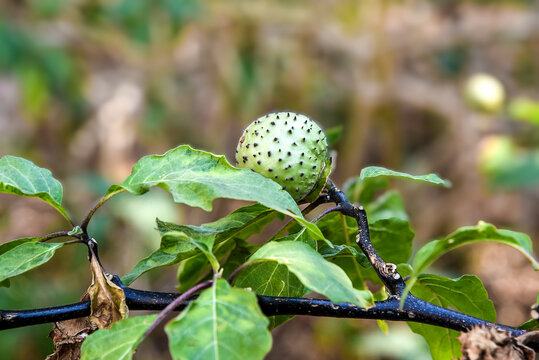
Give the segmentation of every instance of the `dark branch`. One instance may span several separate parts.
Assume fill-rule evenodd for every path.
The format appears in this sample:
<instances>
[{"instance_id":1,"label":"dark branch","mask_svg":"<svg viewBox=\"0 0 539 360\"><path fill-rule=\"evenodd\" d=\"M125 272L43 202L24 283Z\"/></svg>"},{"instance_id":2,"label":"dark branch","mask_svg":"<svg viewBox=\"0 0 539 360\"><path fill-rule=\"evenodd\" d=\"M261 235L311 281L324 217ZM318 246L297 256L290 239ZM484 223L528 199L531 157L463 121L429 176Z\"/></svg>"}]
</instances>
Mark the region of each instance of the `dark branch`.
<instances>
[{"instance_id":1,"label":"dark branch","mask_svg":"<svg viewBox=\"0 0 539 360\"><path fill-rule=\"evenodd\" d=\"M399 321L410 321L434 325L461 331L467 331L476 325L493 326L511 332L515 337L526 332L522 330L490 322L433 305L410 295L406 299L403 307L399 308L400 302L397 297L391 297L384 301L375 302L374 306L367 309L346 303L335 304L327 300L302 298L295 298L264 296L258 295L259 304L264 314L268 316L281 315L302 315L345 318L372 319ZM14 311L0 310L0 330L53 322L88 316L90 312L90 300L78 303L62 306L39 309ZM121 285L125 292L127 305L131 311L140 310L162 310L181 295L176 293L166 293L138 290L123 286L115 276L115 282ZM197 296L194 296L185 301L181 301L175 310L181 311Z\"/></svg>"},{"instance_id":2,"label":"dark branch","mask_svg":"<svg viewBox=\"0 0 539 360\"><path fill-rule=\"evenodd\" d=\"M405 282L397 271L394 264L384 262L374 248L371 242L366 212L362 206L358 207L351 204L341 190L339 190L328 178L328 194L331 199L341 207L341 213L347 216L353 217L357 221L358 227L358 235L356 241L358 245L364 253L388 291L392 295L400 297L405 289Z\"/></svg>"}]
</instances>

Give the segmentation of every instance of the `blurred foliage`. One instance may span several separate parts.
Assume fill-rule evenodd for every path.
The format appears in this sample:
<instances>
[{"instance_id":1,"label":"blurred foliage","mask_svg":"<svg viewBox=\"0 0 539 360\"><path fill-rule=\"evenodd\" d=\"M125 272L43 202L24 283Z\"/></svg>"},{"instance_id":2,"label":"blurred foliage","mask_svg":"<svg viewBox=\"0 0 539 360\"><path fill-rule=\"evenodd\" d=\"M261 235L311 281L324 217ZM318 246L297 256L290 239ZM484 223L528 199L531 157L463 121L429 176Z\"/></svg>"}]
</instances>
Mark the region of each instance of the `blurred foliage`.
<instances>
[{"instance_id":1,"label":"blurred foliage","mask_svg":"<svg viewBox=\"0 0 539 360\"><path fill-rule=\"evenodd\" d=\"M25 157L52 171L66 185L65 202L74 219L81 219L107 186L127 177L134 162L143 155L163 152L183 142L231 158L242 127L267 111L290 110L307 114L331 131L332 143L337 153L334 180L340 184L369 164L415 173L437 172L455 185L450 191L399 184L416 234L416 245L466 225L482 220L531 235L537 249L539 201L539 130L537 119L539 95L539 38L537 9L530 0L495 0L310 1L128 0L8 0L0 3L0 153ZM158 190L133 201L121 195L99 211L90 230L102 245L103 260L109 270L123 276L143 256L154 250L159 236L141 229L141 216L198 225L218 218L236 208L236 202L216 202L212 214L167 204ZM20 298L12 299L2 290L2 308L74 302L89 280L84 252L61 251L56 262L33 275L56 281L58 292L50 294L48 281L32 292L30 288L16 292ZM40 235L66 226L59 218L33 201L0 194L0 238L2 242L20 237ZM482 114L468 108L461 92L466 79L479 71L497 77L505 87L508 106L499 114ZM441 268L450 274L476 270L489 291L498 291L490 270L499 267L500 256L474 269L478 255L470 252L448 256ZM510 298L493 299L499 309L508 303L520 313L499 311L499 321L517 323L524 318L537 295L531 280ZM21 347L8 340L1 344L11 359L42 357L51 350L47 342ZM174 270L138 280L137 287L168 290L177 283ZM50 328L43 326L3 333L2 339L14 339L38 331L44 339ZM144 201L162 203L159 214L145 212ZM12 288L27 287L26 277L12 281ZM328 337L328 348L349 345ZM382 355L356 353L356 358L375 358ZM317 358L315 353L302 353L303 358ZM283 343L275 343L274 357Z\"/></svg>"}]
</instances>

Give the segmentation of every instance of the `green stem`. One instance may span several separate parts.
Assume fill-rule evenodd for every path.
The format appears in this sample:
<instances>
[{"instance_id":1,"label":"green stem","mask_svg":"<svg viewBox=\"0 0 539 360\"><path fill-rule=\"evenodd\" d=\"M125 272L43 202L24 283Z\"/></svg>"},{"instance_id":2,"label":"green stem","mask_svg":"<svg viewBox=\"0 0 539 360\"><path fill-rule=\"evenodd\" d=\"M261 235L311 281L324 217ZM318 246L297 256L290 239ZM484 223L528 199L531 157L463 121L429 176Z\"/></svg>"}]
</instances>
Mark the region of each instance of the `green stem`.
<instances>
[{"instance_id":1,"label":"green stem","mask_svg":"<svg viewBox=\"0 0 539 360\"><path fill-rule=\"evenodd\" d=\"M61 230L63 231L58 231L47 234L40 238L39 242L44 242L60 237L69 237L73 235L68 234L72 231L70 230Z\"/></svg>"},{"instance_id":2,"label":"green stem","mask_svg":"<svg viewBox=\"0 0 539 360\"><path fill-rule=\"evenodd\" d=\"M112 197L126 190L122 188L119 188L114 191L108 193L101 198L85 217L80 227L84 233L87 233L87 228L90 221L96 211L108 200Z\"/></svg>"}]
</instances>

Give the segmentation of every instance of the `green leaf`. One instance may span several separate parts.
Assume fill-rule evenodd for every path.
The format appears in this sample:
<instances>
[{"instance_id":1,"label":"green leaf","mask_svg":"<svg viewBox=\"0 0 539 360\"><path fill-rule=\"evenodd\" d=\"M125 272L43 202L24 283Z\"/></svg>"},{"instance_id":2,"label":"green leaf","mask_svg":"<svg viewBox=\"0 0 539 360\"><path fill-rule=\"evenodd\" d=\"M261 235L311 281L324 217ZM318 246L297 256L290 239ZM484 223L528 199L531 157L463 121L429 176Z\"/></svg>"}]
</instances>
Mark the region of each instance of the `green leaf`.
<instances>
[{"instance_id":1,"label":"green leaf","mask_svg":"<svg viewBox=\"0 0 539 360\"><path fill-rule=\"evenodd\" d=\"M200 253L180 262L178 269L178 276L177 276L179 284L177 288L179 292L185 292L194 286L202 280L207 278L212 275L209 271L211 267L205 254ZM213 251L216 258L224 261L224 259L234 248L236 246L236 242L232 239L228 239L216 245Z\"/></svg>"},{"instance_id":2,"label":"green leaf","mask_svg":"<svg viewBox=\"0 0 539 360\"><path fill-rule=\"evenodd\" d=\"M357 233L357 224L355 220L338 213L331 213L317 223L320 228L327 239L332 242L333 246L338 250L344 250L343 246L355 249L359 254L361 251L355 241ZM342 268L352 281L354 287L361 289L365 289L364 279L362 273L367 269L363 268L366 258L351 256L331 256L332 252L328 250L325 246L321 246L320 250L324 249L325 253L323 257ZM343 255L347 251L338 251Z\"/></svg>"},{"instance_id":3,"label":"green leaf","mask_svg":"<svg viewBox=\"0 0 539 360\"><path fill-rule=\"evenodd\" d=\"M146 315L127 318L114 323L109 330L100 329L89 335L87 339L83 342L81 352L81 360L126 360L131 359L143 335L151 325L157 317L157 315Z\"/></svg>"},{"instance_id":4,"label":"green leaf","mask_svg":"<svg viewBox=\"0 0 539 360\"><path fill-rule=\"evenodd\" d=\"M279 238L273 238L269 241L299 241L305 243L317 251L318 243L315 239L311 238L305 228L300 228L299 231L290 234ZM327 240L324 245L330 248L334 245L333 244L329 245Z\"/></svg>"},{"instance_id":5,"label":"green leaf","mask_svg":"<svg viewBox=\"0 0 539 360\"><path fill-rule=\"evenodd\" d=\"M345 258L350 258L355 259L355 261L363 267L366 268L370 267L371 265L366 256L355 248L351 246L345 245L336 245L332 248L325 244L317 251L326 259Z\"/></svg>"},{"instance_id":6,"label":"green leaf","mask_svg":"<svg viewBox=\"0 0 539 360\"><path fill-rule=\"evenodd\" d=\"M61 183L53 177L51 171L39 167L30 161L19 157L11 156L5 156L0 159L0 192L39 198L51 205L57 210L69 221L69 217L61 204L63 195L63 191Z\"/></svg>"},{"instance_id":7,"label":"green leaf","mask_svg":"<svg viewBox=\"0 0 539 360\"><path fill-rule=\"evenodd\" d=\"M176 318L164 327L169 339L170 349L173 359L227 359L262 359L268 353L271 347L271 336L267 328L268 321L259 308L257 299L254 293L243 289L231 288L225 280L217 279L214 285L209 289L203 291L198 298L194 301Z\"/></svg>"},{"instance_id":8,"label":"green leaf","mask_svg":"<svg viewBox=\"0 0 539 360\"><path fill-rule=\"evenodd\" d=\"M325 132L329 148L333 148L336 144L338 144L342 136L342 135L344 128L342 125L340 125L325 130Z\"/></svg>"},{"instance_id":9,"label":"green leaf","mask_svg":"<svg viewBox=\"0 0 539 360\"><path fill-rule=\"evenodd\" d=\"M362 180L358 177L354 177L349 179L344 183L343 187L343 191L347 197L351 202L356 202L361 204L366 205L374 200L377 193L380 190L386 189L389 185L389 181L384 177L380 177L370 178Z\"/></svg>"},{"instance_id":10,"label":"green leaf","mask_svg":"<svg viewBox=\"0 0 539 360\"><path fill-rule=\"evenodd\" d=\"M210 262L215 273L219 270L220 266L219 262L215 256L212 251L215 240L215 234L213 233L207 234L194 232L190 232L189 234L179 231L171 231L162 235L161 240L171 243L177 243L186 242L192 245L200 250L206 257Z\"/></svg>"},{"instance_id":11,"label":"green leaf","mask_svg":"<svg viewBox=\"0 0 539 360\"><path fill-rule=\"evenodd\" d=\"M451 183L449 181L441 179L438 175L434 174L422 175L417 176L391 170L382 167L374 166L370 166L372 167L367 167L362 170L359 177L360 181L365 181L367 179L381 177L394 177L403 179L423 182L441 186L450 187Z\"/></svg>"},{"instance_id":12,"label":"green leaf","mask_svg":"<svg viewBox=\"0 0 539 360\"><path fill-rule=\"evenodd\" d=\"M271 242L264 245L249 258L249 262L252 262L261 260L274 261L287 266L289 271L293 273L310 290L315 291L326 296L332 301L337 303L342 302L351 303L363 307L368 306L372 304L372 294L368 291L361 291L353 288L352 283L343 270L334 264L327 261L307 244L300 242L282 241L280 242Z\"/></svg>"},{"instance_id":13,"label":"green leaf","mask_svg":"<svg viewBox=\"0 0 539 360\"><path fill-rule=\"evenodd\" d=\"M80 226L77 225L70 231L68 233L69 236L79 235L83 234L83 232Z\"/></svg>"},{"instance_id":14,"label":"green leaf","mask_svg":"<svg viewBox=\"0 0 539 360\"><path fill-rule=\"evenodd\" d=\"M24 243L31 242L36 242L40 240L40 238L21 238L15 240L9 241L0 245L0 255ZM3 281L0 281L0 287L10 287L10 281L11 280L7 279Z\"/></svg>"},{"instance_id":15,"label":"green leaf","mask_svg":"<svg viewBox=\"0 0 539 360\"><path fill-rule=\"evenodd\" d=\"M406 262L410 258L412 249L412 241L414 237L414 233L411 229L408 221L395 218L391 218L387 219L382 219L370 224L369 228L373 245L381 257L387 262L396 263L394 264Z\"/></svg>"},{"instance_id":16,"label":"green leaf","mask_svg":"<svg viewBox=\"0 0 539 360\"><path fill-rule=\"evenodd\" d=\"M419 276L411 292L416 296L431 303L447 308L451 308L463 313L490 321L495 321L496 315L492 302L488 299L488 295L481 282L477 277L469 275L463 276L457 279L451 279L435 275L428 275L424 274ZM429 346L433 360L441 360L457 358L461 357L461 344L456 338L461 334L457 331L429 325L410 322L407 323L413 332L422 335L426 340Z\"/></svg>"},{"instance_id":17,"label":"green leaf","mask_svg":"<svg viewBox=\"0 0 539 360\"><path fill-rule=\"evenodd\" d=\"M417 253L413 261L412 266L416 274L420 273L439 257L449 251L466 244L484 241L491 241L504 244L514 248L522 253L525 257L529 259L535 269L539 271L539 264L533 255L531 240L526 234L508 230L501 229L497 229L491 224L481 221L475 226L462 227L453 233L441 239L432 241L424 245Z\"/></svg>"},{"instance_id":18,"label":"green leaf","mask_svg":"<svg viewBox=\"0 0 539 360\"><path fill-rule=\"evenodd\" d=\"M63 246L63 244L59 243L24 242L0 255L0 282L23 273L41 265L49 260L54 254L56 250Z\"/></svg>"},{"instance_id":19,"label":"green leaf","mask_svg":"<svg viewBox=\"0 0 539 360\"><path fill-rule=\"evenodd\" d=\"M6 242L0 245L0 255L24 243L31 242L36 242L40 240L40 238L22 238L18 239Z\"/></svg>"},{"instance_id":20,"label":"green leaf","mask_svg":"<svg viewBox=\"0 0 539 360\"><path fill-rule=\"evenodd\" d=\"M379 196L374 202L364 204L368 217L369 223L373 223L379 220L395 218L395 219L406 220L410 219L405 209L402 197L397 191L387 191Z\"/></svg>"},{"instance_id":21,"label":"green leaf","mask_svg":"<svg viewBox=\"0 0 539 360\"><path fill-rule=\"evenodd\" d=\"M408 220L400 219L406 217L404 210L397 207L391 208L389 204L397 203L397 194L389 196L380 196L381 201L373 204L372 211L374 222L369 219L371 240L375 249L385 261L397 264L407 261L411 254L414 234L410 227ZM357 224L355 220L349 217L345 217L340 214L330 214L318 223L326 238L333 243L336 247L344 245L354 248L359 252L359 248L356 244ZM361 283L365 277L377 283L381 282L372 267L364 268L364 258L358 257L351 257L347 258L337 257L330 260L339 265L350 277L356 287L362 288ZM386 216L398 216L402 218L392 217Z\"/></svg>"},{"instance_id":22,"label":"green leaf","mask_svg":"<svg viewBox=\"0 0 539 360\"><path fill-rule=\"evenodd\" d=\"M195 238L206 236L210 237L217 236L216 242L219 243L231 238L245 238L259 231L269 221L275 219L276 213L261 205L256 204L249 206L243 207L235 211L224 218L212 223L204 224L199 227L194 226L180 225L157 220L157 225L158 229L162 234L173 231L179 231ZM133 270L121 279L126 284L131 284L134 280L147 271L163 266L172 265L197 254L196 245L183 241L178 241L172 237L165 237L161 239L160 248L138 263Z\"/></svg>"},{"instance_id":23,"label":"green leaf","mask_svg":"<svg viewBox=\"0 0 539 360\"><path fill-rule=\"evenodd\" d=\"M241 200L254 201L292 217L304 226L318 239L324 239L316 225L310 223L305 220L293 198L276 183L261 175L247 169L239 169L232 166L228 163L225 157L194 149L187 145L183 145L169 151L163 155L153 155L144 157L138 161L133 168L132 173L120 186L132 193L138 195L146 193L152 186L159 186L169 191L176 202L198 207L210 212L212 208L212 203L215 198L228 198Z\"/></svg>"},{"instance_id":24,"label":"green leaf","mask_svg":"<svg viewBox=\"0 0 539 360\"><path fill-rule=\"evenodd\" d=\"M289 297L300 297L304 296L306 292L304 286L294 274L289 271L287 267L276 262L264 261L265 262L256 263L244 269L235 279L234 283L235 287L250 288L257 294L260 295ZM273 316L269 318L270 322L270 328L275 328L294 316Z\"/></svg>"},{"instance_id":25,"label":"green leaf","mask_svg":"<svg viewBox=\"0 0 539 360\"><path fill-rule=\"evenodd\" d=\"M257 250L260 246L250 244L240 239L236 239L236 245L235 247L228 257L226 261L223 265L223 271L222 278L229 278L232 273L240 266L246 262L249 256Z\"/></svg>"},{"instance_id":26,"label":"green leaf","mask_svg":"<svg viewBox=\"0 0 539 360\"><path fill-rule=\"evenodd\" d=\"M539 329L539 321L535 319L530 319L519 326L519 330L520 329L528 331L531 331Z\"/></svg>"}]
</instances>

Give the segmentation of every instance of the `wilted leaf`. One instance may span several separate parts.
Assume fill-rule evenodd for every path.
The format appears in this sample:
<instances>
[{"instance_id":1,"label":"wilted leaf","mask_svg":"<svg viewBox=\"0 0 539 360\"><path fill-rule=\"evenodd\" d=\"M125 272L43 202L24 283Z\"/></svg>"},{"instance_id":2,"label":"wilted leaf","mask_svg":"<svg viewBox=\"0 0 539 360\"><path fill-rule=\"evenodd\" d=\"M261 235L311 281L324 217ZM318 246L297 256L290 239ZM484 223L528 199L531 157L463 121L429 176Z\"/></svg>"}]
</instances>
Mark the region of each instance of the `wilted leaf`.
<instances>
[{"instance_id":1,"label":"wilted leaf","mask_svg":"<svg viewBox=\"0 0 539 360\"><path fill-rule=\"evenodd\" d=\"M89 295L91 303L91 310L90 319L101 329L107 329L111 327L113 323L123 319L127 317L128 311L123 290L117 285L112 282L108 275L104 273L102 268L97 259L90 246L91 257L92 283L87 291Z\"/></svg>"},{"instance_id":2,"label":"wilted leaf","mask_svg":"<svg viewBox=\"0 0 539 360\"><path fill-rule=\"evenodd\" d=\"M46 360L70 360L79 359L81 356L81 348L83 343L91 333L95 332L98 328L87 316L82 318L72 319L55 322L53 325L53 330L49 333L49 337L52 339L54 348L54 353L47 356Z\"/></svg>"}]
</instances>

